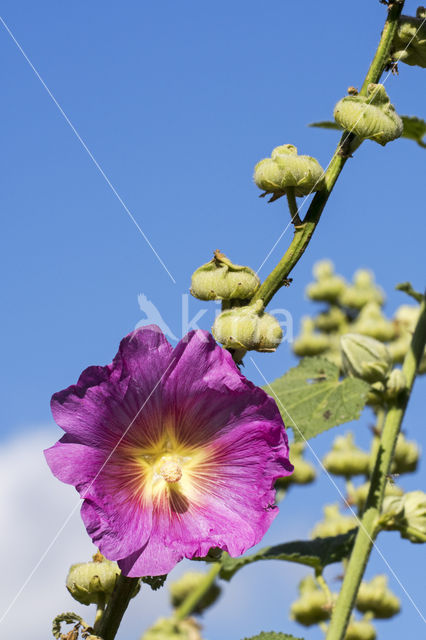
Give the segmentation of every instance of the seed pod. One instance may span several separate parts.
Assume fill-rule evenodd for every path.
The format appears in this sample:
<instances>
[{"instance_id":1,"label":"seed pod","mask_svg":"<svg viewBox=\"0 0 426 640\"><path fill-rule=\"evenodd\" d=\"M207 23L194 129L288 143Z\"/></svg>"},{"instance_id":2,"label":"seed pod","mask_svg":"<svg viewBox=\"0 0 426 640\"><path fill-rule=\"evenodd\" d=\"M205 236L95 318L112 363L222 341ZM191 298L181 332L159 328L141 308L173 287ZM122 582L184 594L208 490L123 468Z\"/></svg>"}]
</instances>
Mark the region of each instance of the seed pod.
<instances>
[{"instance_id":1,"label":"seed pod","mask_svg":"<svg viewBox=\"0 0 426 640\"><path fill-rule=\"evenodd\" d=\"M252 297L260 285L260 280L253 270L246 266L235 265L223 254L219 251L215 251L213 260L203 265L196 270L192 276L190 293L195 297L202 300L232 300L239 299L244 300Z\"/></svg>"},{"instance_id":2,"label":"seed pod","mask_svg":"<svg viewBox=\"0 0 426 640\"><path fill-rule=\"evenodd\" d=\"M401 15L398 24L398 28L392 43L392 59L398 62L403 62L411 66L415 65L426 69L426 22L425 24L426 11L424 7L419 7L416 13L416 17Z\"/></svg>"},{"instance_id":3,"label":"seed pod","mask_svg":"<svg viewBox=\"0 0 426 640\"><path fill-rule=\"evenodd\" d=\"M352 433L348 432L345 436L339 436L335 438L331 451L323 458L324 467L332 474L348 477L359 475L368 475L370 459L370 455L355 445Z\"/></svg>"},{"instance_id":4,"label":"seed pod","mask_svg":"<svg viewBox=\"0 0 426 640\"><path fill-rule=\"evenodd\" d=\"M294 340L293 347L293 352L300 357L307 356L312 356L321 354L329 348L329 338L323 334L314 332L314 321L308 316L302 317L302 327L300 335Z\"/></svg>"},{"instance_id":5,"label":"seed pod","mask_svg":"<svg viewBox=\"0 0 426 640\"><path fill-rule=\"evenodd\" d=\"M265 312L262 301L258 300L254 304L224 311L217 317L212 328L212 333L216 340L222 344L225 348L254 350L262 352L271 352L275 351L282 339L283 334L280 325L274 316Z\"/></svg>"},{"instance_id":6,"label":"seed pod","mask_svg":"<svg viewBox=\"0 0 426 640\"><path fill-rule=\"evenodd\" d=\"M93 603L98 604L104 602L111 594L115 585L116 579L120 572L117 563L108 560L97 554L93 557L98 559L91 562L83 563L72 565L69 571L66 582L66 586L72 597L82 604L88 605Z\"/></svg>"},{"instance_id":7,"label":"seed pod","mask_svg":"<svg viewBox=\"0 0 426 640\"><path fill-rule=\"evenodd\" d=\"M323 589L318 586L313 576L309 575L300 582L299 587L300 598L291 604L290 617L299 623L305 626L310 626L324 621L329 619L331 614L331 604L327 596Z\"/></svg>"},{"instance_id":8,"label":"seed pod","mask_svg":"<svg viewBox=\"0 0 426 640\"><path fill-rule=\"evenodd\" d=\"M205 574L198 572L187 572L180 578L169 586L172 606L177 609L183 601L203 583L205 579ZM209 607L216 602L221 593L221 588L215 583L213 583L201 599L193 610L193 614L200 614Z\"/></svg>"},{"instance_id":9,"label":"seed pod","mask_svg":"<svg viewBox=\"0 0 426 640\"><path fill-rule=\"evenodd\" d=\"M312 538L318 537L322 538L325 537L334 536L346 533L357 526L357 520L353 517L349 516L345 516L340 513L338 504L334 504L332 505L326 505L323 509L324 515L324 519L320 522L316 524L311 533Z\"/></svg>"},{"instance_id":10,"label":"seed pod","mask_svg":"<svg viewBox=\"0 0 426 640\"><path fill-rule=\"evenodd\" d=\"M376 631L374 627L370 621L366 620L352 620L349 624L346 631L345 640L375 640L377 636Z\"/></svg>"},{"instance_id":11,"label":"seed pod","mask_svg":"<svg viewBox=\"0 0 426 640\"><path fill-rule=\"evenodd\" d=\"M381 382L385 381L390 372L391 366L391 358L389 352L384 344L370 337L357 334L348 333L341 337L342 363L343 369L346 374L351 376L360 378L370 383Z\"/></svg>"},{"instance_id":12,"label":"seed pod","mask_svg":"<svg viewBox=\"0 0 426 640\"><path fill-rule=\"evenodd\" d=\"M276 147L272 152L271 157L262 160L255 165L254 180L257 186L266 193L272 193L279 197L286 194L288 188L294 189L295 196L304 196L322 189L324 185L323 177L324 173L322 168L316 159L308 156L299 156L294 145L289 144Z\"/></svg>"},{"instance_id":13,"label":"seed pod","mask_svg":"<svg viewBox=\"0 0 426 640\"><path fill-rule=\"evenodd\" d=\"M359 95L350 95L345 97L338 102L334 110L334 116L337 123L344 129L353 133L362 139L370 139L377 142L383 146L402 135L403 129L403 123L391 103L383 85L370 83L367 89L367 96Z\"/></svg>"},{"instance_id":14,"label":"seed pod","mask_svg":"<svg viewBox=\"0 0 426 640\"><path fill-rule=\"evenodd\" d=\"M384 294L380 287L375 284L373 273L367 270L362 269L356 271L354 275L353 284L344 290L339 300L342 305L356 309L360 309L370 302L375 302L380 305L382 305L384 301Z\"/></svg>"},{"instance_id":15,"label":"seed pod","mask_svg":"<svg viewBox=\"0 0 426 640\"><path fill-rule=\"evenodd\" d=\"M380 306L377 302L369 302L362 308L356 321L351 328L352 332L372 337L383 342L387 342L395 338L396 334L396 329L394 324L385 318Z\"/></svg>"},{"instance_id":16,"label":"seed pod","mask_svg":"<svg viewBox=\"0 0 426 640\"><path fill-rule=\"evenodd\" d=\"M356 601L356 608L362 613L371 613L374 617L379 619L390 618L397 614L400 610L400 602L398 598L387 586L388 580L387 575L378 575L368 582L361 582Z\"/></svg>"}]
</instances>

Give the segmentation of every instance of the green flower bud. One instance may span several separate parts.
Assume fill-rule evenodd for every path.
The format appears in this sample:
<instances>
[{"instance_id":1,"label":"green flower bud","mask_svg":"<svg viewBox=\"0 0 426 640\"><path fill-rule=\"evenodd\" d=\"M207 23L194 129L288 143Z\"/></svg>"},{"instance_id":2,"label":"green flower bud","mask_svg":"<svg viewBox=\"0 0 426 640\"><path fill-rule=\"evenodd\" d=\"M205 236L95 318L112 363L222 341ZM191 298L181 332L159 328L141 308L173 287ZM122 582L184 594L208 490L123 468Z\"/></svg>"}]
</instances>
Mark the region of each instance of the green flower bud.
<instances>
[{"instance_id":1,"label":"green flower bud","mask_svg":"<svg viewBox=\"0 0 426 640\"><path fill-rule=\"evenodd\" d=\"M94 555L94 561L72 565L69 571L66 582L67 589L73 598L82 604L88 605L93 603L98 604L104 602L111 594L115 585L116 579L120 572L117 563L107 560L100 554Z\"/></svg>"},{"instance_id":2,"label":"green flower bud","mask_svg":"<svg viewBox=\"0 0 426 640\"><path fill-rule=\"evenodd\" d=\"M400 333L404 333L406 332L413 333L417 323L419 316L419 306L407 305L401 305L395 313L394 318L395 322Z\"/></svg>"},{"instance_id":3,"label":"green flower bud","mask_svg":"<svg viewBox=\"0 0 426 640\"><path fill-rule=\"evenodd\" d=\"M384 299L384 294L381 288L376 285L374 281L374 275L368 270L361 269L355 272L352 286L347 287L342 294L339 301L343 305L356 309L360 309L370 302L375 302L382 306Z\"/></svg>"},{"instance_id":4,"label":"green flower bud","mask_svg":"<svg viewBox=\"0 0 426 640\"><path fill-rule=\"evenodd\" d=\"M346 314L337 306L332 306L328 311L318 314L315 320L315 327L321 331L326 332L326 333L339 331L343 332L347 324Z\"/></svg>"},{"instance_id":5,"label":"green flower bud","mask_svg":"<svg viewBox=\"0 0 426 640\"><path fill-rule=\"evenodd\" d=\"M283 334L280 325L274 316L263 311L263 302L260 300L253 304L243 307L230 309L222 312L216 319L212 328L214 338L226 348L253 350L264 352L274 352L281 341Z\"/></svg>"},{"instance_id":6,"label":"green flower bud","mask_svg":"<svg viewBox=\"0 0 426 640\"><path fill-rule=\"evenodd\" d=\"M154 625L143 634L141 640L202 640L201 633L201 627L195 619L191 618L187 618L181 621L177 622L170 619L160 618Z\"/></svg>"},{"instance_id":7,"label":"green flower bud","mask_svg":"<svg viewBox=\"0 0 426 640\"><path fill-rule=\"evenodd\" d=\"M398 62L403 62L411 66L415 65L426 68L426 24L424 20L426 16L426 11L424 7L418 7L416 17L401 15L399 21L397 30L392 45L392 59Z\"/></svg>"},{"instance_id":8,"label":"green flower bud","mask_svg":"<svg viewBox=\"0 0 426 640\"><path fill-rule=\"evenodd\" d=\"M402 363L409 348L410 344L410 334L406 333L388 344L387 347L394 363Z\"/></svg>"},{"instance_id":9,"label":"green flower bud","mask_svg":"<svg viewBox=\"0 0 426 640\"><path fill-rule=\"evenodd\" d=\"M362 613L372 613L374 617L379 619L390 618L397 614L400 610L400 602L397 596L387 587L388 579L386 575L377 575L369 582L361 582L356 601L356 608Z\"/></svg>"},{"instance_id":10,"label":"green flower bud","mask_svg":"<svg viewBox=\"0 0 426 640\"><path fill-rule=\"evenodd\" d=\"M359 511L363 510L365 505L369 490L370 486L370 482L366 482L357 487L353 487L348 490L347 500L349 504L356 506ZM401 488L396 485L392 483L388 482L385 488L385 496L388 497L402 496L404 492Z\"/></svg>"},{"instance_id":11,"label":"green flower bud","mask_svg":"<svg viewBox=\"0 0 426 640\"><path fill-rule=\"evenodd\" d=\"M170 589L171 603L174 608L178 608L186 598L200 586L205 581L205 574L198 572L187 572L178 580L172 583L169 588ZM198 603L193 611L196 614L200 614L206 609L216 602L221 593L221 588L215 583L213 583Z\"/></svg>"},{"instance_id":12,"label":"green flower bud","mask_svg":"<svg viewBox=\"0 0 426 640\"><path fill-rule=\"evenodd\" d=\"M291 461L294 466L294 471L290 476L286 476L277 480L275 486L279 489L285 489L292 484L298 484L303 485L311 483L316 479L316 472L314 467L302 457L306 445L302 442L293 442L290 447L290 457Z\"/></svg>"},{"instance_id":13,"label":"green flower bud","mask_svg":"<svg viewBox=\"0 0 426 640\"><path fill-rule=\"evenodd\" d=\"M291 605L290 614L291 619L295 620L299 623L305 626L310 626L324 621L330 619L331 609L331 604L327 596L323 589L318 586L313 576L309 575L300 582L299 587L300 598Z\"/></svg>"},{"instance_id":14,"label":"green flower bud","mask_svg":"<svg viewBox=\"0 0 426 640\"><path fill-rule=\"evenodd\" d=\"M391 358L389 352L384 344L370 337L349 333L341 337L342 364L345 374L363 379L371 383L380 382L386 380L391 368Z\"/></svg>"},{"instance_id":15,"label":"green flower bud","mask_svg":"<svg viewBox=\"0 0 426 640\"><path fill-rule=\"evenodd\" d=\"M324 514L324 518L322 522L317 523L311 533L311 538L320 537L336 536L345 533L357 527L357 519L351 516L345 516L340 513L338 504L334 504L332 505L326 505L323 510Z\"/></svg>"},{"instance_id":16,"label":"green flower bud","mask_svg":"<svg viewBox=\"0 0 426 640\"><path fill-rule=\"evenodd\" d=\"M302 317L302 326L301 333L298 338L296 338L293 344L293 352L300 357L319 355L328 349L329 345L329 340L326 335L314 332L314 321L308 316Z\"/></svg>"},{"instance_id":17,"label":"green flower bud","mask_svg":"<svg viewBox=\"0 0 426 640\"><path fill-rule=\"evenodd\" d=\"M394 324L385 318L381 310L380 305L376 302L369 302L362 308L356 321L351 328L353 332L369 336L383 342L387 342L395 338L396 334L396 328Z\"/></svg>"},{"instance_id":18,"label":"green flower bud","mask_svg":"<svg viewBox=\"0 0 426 640\"><path fill-rule=\"evenodd\" d=\"M324 172L317 160L308 156L298 156L296 146L288 144L276 147L272 152L271 157L261 160L255 167L254 176L254 180L257 186L265 192L274 194L278 196L286 194L288 188L294 189L295 196L303 196L308 195L314 191L318 191L322 189L324 185L323 178Z\"/></svg>"},{"instance_id":19,"label":"green flower bud","mask_svg":"<svg viewBox=\"0 0 426 640\"><path fill-rule=\"evenodd\" d=\"M252 297L260 285L260 280L253 270L245 266L235 265L223 254L218 251L215 251L213 260L203 265L196 270L192 276L190 293L195 297L202 300L230 300L239 299L244 300Z\"/></svg>"},{"instance_id":20,"label":"green flower bud","mask_svg":"<svg viewBox=\"0 0 426 640\"><path fill-rule=\"evenodd\" d=\"M408 539L414 543L420 543L425 542L426 534L426 494L421 491L413 491L405 494L401 497L389 498L384 499L382 513L380 520L381 528L390 530L399 530L401 537Z\"/></svg>"},{"instance_id":21,"label":"green flower bud","mask_svg":"<svg viewBox=\"0 0 426 640\"><path fill-rule=\"evenodd\" d=\"M370 83L367 89L367 96L359 95L348 95L338 102L334 110L334 116L337 123L344 129L353 133L362 139L371 139L384 146L390 141L400 137L403 131L403 122L396 112L394 107L391 103L383 85Z\"/></svg>"},{"instance_id":22,"label":"green flower bud","mask_svg":"<svg viewBox=\"0 0 426 640\"><path fill-rule=\"evenodd\" d=\"M403 391L407 388L407 383L406 378L404 374L401 369L393 369L390 374L388 379L386 383L386 394L388 398L395 398Z\"/></svg>"},{"instance_id":23,"label":"green flower bud","mask_svg":"<svg viewBox=\"0 0 426 640\"><path fill-rule=\"evenodd\" d=\"M417 468L420 455L420 451L415 441L408 441L401 432L398 436L393 459L391 466L391 474L400 474L414 472ZM374 466L374 461L376 457L380 443L379 438L375 438L372 444L371 451L370 474Z\"/></svg>"},{"instance_id":24,"label":"green flower bud","mask_svg":"<svg viewBox=\"0 0 426 640\"><path fill-rule=\"evenodd\" d=\"M357 447L354 443L353 434L349 432L344 436L340 436L336 437L333 443L332 449L323 459L324 466L331 474L348 477L356 475L367 475L369 469L370 457L368 453Z\"/></svg>"},{"instance_id":25,"label":"green flower bud","mask_svg":"<svg viewBox=\"0 0 426 640\"><path fill-rule=\"evenodd\" d=\"M370 621L366 620L352 620L349 624L346 631L345 640L375 640L377 636L376 631L374 627Z\"/></svg>"},{"instance_id":26,"label":"green flower bud","mask_svg":"<svg viewBox=\"0 0 426 640\"><path fill-rule=\"evenodd\" d=\"M316 282L310 284L306 289L306 294L309 299L317 301L323 301L331 303L335 303L343 293L346 287L346 282L342 277L334 274L333 262L326 260L316 263L313 270Z\"/></svg>"}]
</instances>

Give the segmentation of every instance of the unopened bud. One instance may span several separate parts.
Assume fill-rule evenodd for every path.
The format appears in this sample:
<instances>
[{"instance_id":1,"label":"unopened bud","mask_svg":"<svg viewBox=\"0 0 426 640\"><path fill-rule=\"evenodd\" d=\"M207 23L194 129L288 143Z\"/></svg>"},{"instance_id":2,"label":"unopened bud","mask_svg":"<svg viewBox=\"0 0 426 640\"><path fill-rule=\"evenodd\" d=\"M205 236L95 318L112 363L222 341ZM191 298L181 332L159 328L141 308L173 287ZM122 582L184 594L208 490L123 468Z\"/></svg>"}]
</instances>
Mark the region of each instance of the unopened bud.
<instances>
[{"instance_id":1,"label":"unopened bud","mask_svg":"<svg viewBox=\"0 0 426 640\"><path fill-rule=\"evenodd\" d=\"M302 325L301 334L294 340L293 347L293 352L300 357L319 355L328 349L329 345L329 340L327 336L323 334L314 332L314 321L308 316L302 317Z\"/></svg>"},{"instance_id":2,"label":"unopened bud","mask_svg":"<svg viewBox=\"0 0 426 640\"><path fill-rule=\"evenodd\" d=\"M318 586L313 576L309 575L300 582L299 587L300 598L291 604L290 617L299 623L305 626L310 626L324 621L329 619L331 614L331 606L332 604L323 589Z\"/></svg>"},{"instance_id":3,"label":"unopened bud","mask_svg":"<svg viewBox=\"0 0 426 640\"><path fill-rule=\"evenodd\" d=\"M374 281L374 275L369 270L361 269L356 271L354 275L353 284L345 289L340 299L340 304L356 309L360 309L370 302L375 302L382 306L384 299L384 294L380 287L377 286Z\"/></svg>"},{"instance_id":4,"label":"unopened bud","mask_svg":"<svg viewBox=\"0 0 426 640\"><path fill-rule=\"evenodd\" d=\"M346 374L351 376L360 378L368 382L372 383L385 381L391 369L391 358L389 352L384 344L370 337L349 333L341 337L342 363L343 369Z\"/></svg>"},{"instance_id":5,"label":"unopened bud","mask_svg":"<svg viewBox=\"0 0 426 640\"><path fill-rule=\"evenodd\" d=\"M387 380L386 385L386 394L388 398L395 398L402 392L407 389L407 383L406 378L404 374L401 369L393 369L390 374Z\"/></svg>"},{"instance_id":6,"label":"unopened bud","mask_svg":"<svg viewBox=\"0 0 426 640\"><path fill-rule=\"evenodd\" d=\"M421 491L413 491L405 494L399 498L384 498L382 513L380 520L381 528L391 530L399 530L401 537L408 539L414 543L421 543L426 541L426 494Z\"/></svg>"},{"instance_id":7,"label":"unopened bud","mask_svg":"<svg viewBox=\"0 0 426 640\"><path fill-rule=\"evenodd\" d=\"M398 22L398 28L392 43L392 57L396 62L400 61L412 66L414 65L426 68L426 22L425 24L426 11L424 7L418 7L416 17L401 15Z\"/></svg>"},{"instance_id":8,"label":"unopened bud","mask_svg":"<svg viewBox=\"0 0 426 640\"><path fill-rule=\"evenodd\" d=\"M187 572L178 580L172 583L169 587L172 605L174 608L178 608L186 598L198 588L205 580L205 574L198 572ZM200 614L206 609L216 602L221 592L221 588L215 583L213 583L197 604L193 611L194 614Z\"/></svg>"},{"instance_id":9,"label":"unopened bud","mask_svg":"<svg viewBox=\"0 0 426 640\"><path fill-rule=\"evenodd\" d=\"M316 281L308 285L306 292L307 297L312 300L333 303L337 302L344 291L346 286L345 280L340 276L334 274L334 267L332 262L327 260L316 263L313 270Z\"/></svg>"},{"instance_id":10,"label":"unopened bud","mask_svg":"<svg viewBox=\"0 0 426 640\"><path fill-rule=\"evenodd\" d=\"M121 573L116 562L112 562L97 554L94 558L99 558L92 562L83 563L72 565L69 571L66 582L66 586L72 597L82 604L86 605L103 603L111 594L114 588L117 576Z\"/></svg>"},{"instance_id":11,"label":"unopened bud","mask_svg":"<svg viewBox=\"0 0 426 640\"><path fill-rule=\"evenodd\" d=\"M362 613L372 613L374 617L379 619L390 618L397 614L400 610L400 602L398 598L387 586L388 580L387 575L378 575L368 582L361 582L356 601L356 608Z\"/></svg>"},{"instance_id":12,"label":"unopened bud","mask_svg":"<svg viewBox=\"0 0 426 640\"><path fill-rule=\"evenodd\" d=\"M279 196L286 194L288 188L294 189L295 196L303 196L308 195L314 191L318 191L322 189L324 185L323 179L324 173L322 168L316 159L308 156L298 156L297 149L294 145L288 144L276 147L272 152L271 158L262 159L255 167L254 176L254 180L257 186L265 192L274 194Z\"/></svg>"},{"instance_id":13,"label":"unopened bud","mask_svg":"<svg viewBox=\"0 0 426 640\"><path fill-rule=\"evenodd\" d=\"M355 487L349 488L347 498L348 503L357 507L358 511L363 511L369 491L370 487L370 482L366 482L355 488ZM385 488L385 496L388 497L403 496L403 490L394 483L388 482Z\"/></svg>"},{"instance_id":14,"label":"unopened bud","mask_svg":"<svg viewBox=\"0 0 426 640\"><path fill-rule=\"evenodd\" d=\"M332 449L323 459L324 466L331 474L348 477L358 475L368 475L370 458L369 454L358 447L354 443L353 434L349 432L344 436L340 436L336 437L333 443Z\"/></svg>"},{"instance_id":15,"label":"unopened bud","mask_svg":"<svg viewBox=\"0 0 426 640\"><path fill-rule=\"evenodd\" d=\"M369 336L383 342L387 342L395 338L396 333L396 329L394 324L385 318L381 310L380 305L376 302L369 302L362 308L356 321L351 327L353 332Z\"/></svg>"},{"instance_id":16,"label":"unopened bud","mask_svg":"<svg viewBox=\"0 0 426 640\"><path fill-rule=\"evenodd\" d=\"M403 122L396 112L394 107L391 103L383 85L370 83L367 89L367 96L359 95L348 95L338 102L334 110L334 116L337 123L344 129L355 134L362 139L371 139L384 146L390 141L400 137L403 131Z\"/></svg>"},{"instance_id":17,"label":"unopened bud","mask_svg":"<svg viewBox=\"0 0 426 640\"><path fill-rule=\"evenodd\" d=\"M183 620L178 622L171 619L159 618L156 623L143 634L141 640L202 640L201 633L201 626L194 618L186 618Z\"/></svg>"},{"instance_id":18,"label":"unopened bud","mask_svg":"<svg viewBox=\"0 0 426 640\"><path fill-rule=\"evenodd\" d=\"M260 300L249 306L230 309L222 312L216 319L212 328L214 338L226 348L253 350L264 352L274 352L282 340L283 333L279 323L274 316L263 311L263 302Z\"/></svg>"},{"instance_id":19,"label":"unopened bud","mask_svg":"<svg viewBox=\"0 0 426 640\"><path fill-rule=\"evenodd\" d=\"M322 522L317 523L311 533L311 538L320 537L326 537L335 536L346 533L357 527L357 522L356 518L349 516L345 516L340 513L338 504L326 505L323 510L324 514L324 518Z\"/></svg>"},{"instance_id":20,"label":"unopened bud","mask_svg":"<svg viewBox=\"0 0 426 640\"><path fill-rule=\"evenodd\" d=\"M339 331L343 332L347 324L346 314L337 306L332 306L328 311L318 314L315 320L315 327L321 331L323 331L327 333Z\"/></svg>"},{"instance_id":21,"label":"unopened bud","mask_svg":"<svg viewBox=\"0 0 426 640\"><path fill-rule=\"evenodd\" d=\"M213 260L203 265L196 270L192 276L190 293L195 297L202 300L230 300L239 299L244 300L252 297L260 285L260 280L253 270L248 267L233 264L226 256L216 250Z\"/></svg>"},{"instance_id":22,"label":"unopened bud","mask_svg":"<svg viewBox=\"0 0 426 640\"><path fill-rule=\"evenodd\" d=\"M374 627L370 621L366 620L352 620L349 624L347 628L346 633L344 640L375 640L377 636L376 631Z\"/></svg>"}]
</instances>

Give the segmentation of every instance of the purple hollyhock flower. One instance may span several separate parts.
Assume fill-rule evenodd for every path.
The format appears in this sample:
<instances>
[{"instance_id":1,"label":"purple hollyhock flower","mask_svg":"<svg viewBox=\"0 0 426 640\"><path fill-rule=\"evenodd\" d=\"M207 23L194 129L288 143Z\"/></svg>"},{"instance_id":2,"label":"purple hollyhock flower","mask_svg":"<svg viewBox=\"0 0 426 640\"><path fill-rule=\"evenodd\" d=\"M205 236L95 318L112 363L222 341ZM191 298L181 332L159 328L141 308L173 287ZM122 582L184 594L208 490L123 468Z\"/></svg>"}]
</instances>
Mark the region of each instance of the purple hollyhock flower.
<instances>
[{"instance_id":1,"label":"purple hollyhock flower","mask_svg":"<svg viewBox=\"0 0 426 640\"><path fill-rule=\"evenodd\" d=\"M157 326L142 327L123 339L112 365L88 367L81 375L77 383L52 396L52 412L55 420L66 433L55 445L44 452L53 474L64 482L74 485L83 499L82 517L90 537L108 559L117 560L124 575L135 577L168 573L182 558L204 557L212 546L228 551L231 556L238 556L260 541L278 512L274 504L276 479L292 472L284 426L275 401L241 374L228 352L217 345L209 333L202 331L191 332L173 349Z\"/></svg>"}]
</instances>

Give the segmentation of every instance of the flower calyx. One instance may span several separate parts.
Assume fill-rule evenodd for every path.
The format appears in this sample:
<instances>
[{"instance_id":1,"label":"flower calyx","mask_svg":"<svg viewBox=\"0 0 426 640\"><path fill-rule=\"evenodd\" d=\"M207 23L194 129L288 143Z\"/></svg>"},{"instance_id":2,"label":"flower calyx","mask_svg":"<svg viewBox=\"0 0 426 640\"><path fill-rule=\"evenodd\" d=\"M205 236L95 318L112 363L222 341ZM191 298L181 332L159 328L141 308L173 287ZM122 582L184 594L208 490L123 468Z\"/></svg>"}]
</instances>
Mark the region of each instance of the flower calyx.
<instances>
[{"instance_id":1,"label":"flower calyx","mask_svg":"<svg viewBox=\"0 0 426 640\"><path fill-rule=\"evenodd\" d=\"M222 312L216 319L212 328L213 337L226 348L252 350L263 352L274 352L281 342L283 334L280 324L274 316L264 311L263 301L259 300L251 305L233 308Z\"/></svg>"},{"instance_id":2,"label":"flower calyx","mask_svg":"<svg viewBox=\"0 0 426 640\"><path fill-rule=\"evenodd\" d=\"M419 66L426 69L426 25L425 21L426 15L426 7L419 6L416 12L416 16L401 15L398 23L398 27L392 43L392 61L404 63L411 66Z\"/></svg>"},{"instance_id":3,"label":"flower calyx","mask_svg":"<svg viewBox=\"0 0 426 640\"><path fill-rule=\"evenodd\" d=\"M426 494L420 490L407 493L400 497L389 498L385 498L379 524L382 529L391 530L398 530L402 538L405 538L414 543L422 543L426 542Z\"/></svg>"},{"instance_id":4,"label":"flower calyx","mask_svg":"<svg viewBox=\"0 0 426 640\"><path fill-rule=\"evenodd\" d=\"M101 554L97 553L91 562L75 564L71 566L67 577L66 584L67 589L73 598L82 604L103 604L111 595L115 585L117 577L121 573L116 562L112 562L104 558Z\"/></svg>"},{"instance_id":5,"label":"flower calyx","mask_svg":"<svg viewBox=\"0 0 426 640\"><path fill-rule=\"evenodd\" d=\"M321 190L324 186L324 172L317 160L309 156L298 155L296 146L289 144L285 144L274 148L270 158L263 159L256 164L254 172L254 182L265 194L269 193L273 194L272 201L286 194L289 189L293 191L295 196L306 196L313 192Z\"/></svg>"},{"instance_id":6,"label":"flower calyx","mask_svg":"<svg viewBox=\"0 0 426 640\"><path fill-rule=\"evenodd\" d=\"M246 300L251 298L260 286L260 279L252 269L248 267L234 264L222 253L216 249L212 260L198 268L192 275L190 292L195 297L202 300Z\"/></svg>"},{"instance_id":7,"label":"flower calyx","mask_svg":"<svg viewBox=\"0 0 426 640\"><path fill-rule=\"evenodd\" d=\"M334 117L337 123L344 129L358 136L361 140L370 139L384 146L389 142L401 136L403 131L403 123L392 104L383 85L370 83L367 88L367 95L349 95L341 99L336 105L334 111Z\"/></svg>"},{"instance_id":8,"label":"flower calyx","mask_svg":"<svg viewBox=\"0 0 426 640\"><path fill-rule=\"evenodd\" d=\"M384 344L373 338L353 333L344 334L340 339L343 369L346 375L360 378L370 383L384 383L389 375L392 363L390 353Z\"/></svg>"}]
</instances>

